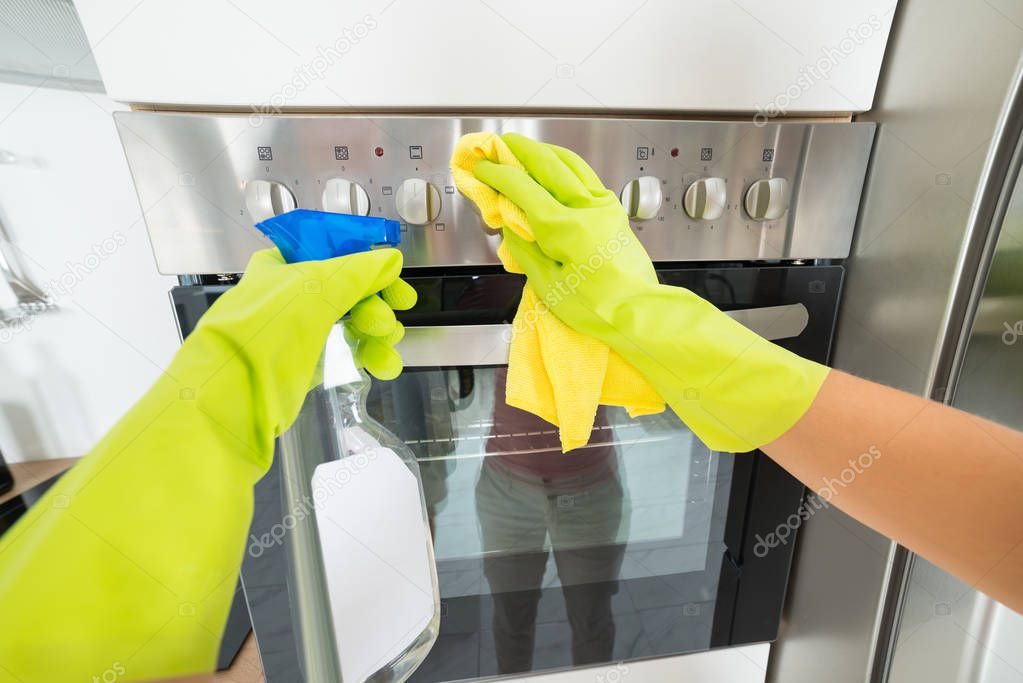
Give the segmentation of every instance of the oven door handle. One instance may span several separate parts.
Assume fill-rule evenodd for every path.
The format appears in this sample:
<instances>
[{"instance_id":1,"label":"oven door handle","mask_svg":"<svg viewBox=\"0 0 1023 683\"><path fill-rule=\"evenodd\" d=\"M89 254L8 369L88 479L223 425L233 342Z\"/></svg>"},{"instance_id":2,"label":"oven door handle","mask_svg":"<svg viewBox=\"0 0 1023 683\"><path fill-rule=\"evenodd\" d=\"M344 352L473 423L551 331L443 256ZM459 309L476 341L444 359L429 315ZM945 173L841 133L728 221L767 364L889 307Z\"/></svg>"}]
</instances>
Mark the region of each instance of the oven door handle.
<instances>
[{"instance_id":1,"label":"oven door handle","mask_svg":"<svg viewBox=\"0 0 1023 683\"><path fill-rule=\"evenodd\" d=\"M482 325L421 326L407 328L404 338L396 347L408 368L427 367L506 365L508 360L512 328L511 324L488 324ZM808 311L802 303L727 311L728 316L767 339L773 341L797 337L805 330L809 321Z\"/></svg>"}]
</instances>

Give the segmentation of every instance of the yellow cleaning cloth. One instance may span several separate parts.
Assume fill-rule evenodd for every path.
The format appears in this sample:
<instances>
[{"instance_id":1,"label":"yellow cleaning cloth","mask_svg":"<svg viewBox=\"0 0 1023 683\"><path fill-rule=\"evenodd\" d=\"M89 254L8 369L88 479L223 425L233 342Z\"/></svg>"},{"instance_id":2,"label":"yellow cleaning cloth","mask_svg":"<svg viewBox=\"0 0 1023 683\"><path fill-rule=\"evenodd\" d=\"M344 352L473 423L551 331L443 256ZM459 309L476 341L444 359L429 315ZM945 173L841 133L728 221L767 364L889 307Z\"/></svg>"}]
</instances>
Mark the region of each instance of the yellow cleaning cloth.
<instances>
[{"instance_id":1,"label":"yellow cleaning cloth","mask_svg":"<svg viewBox=\"0 0 1023 683\"><path fill-rule=\"evenodd\" d=\"M558 426L563 452L585 445L588 441L599 404L624 406L631 417L664 411L664 401L637 371L602 342L572 330L550 312L527 282L513 325L506 389L506 404L528 411ZM481 158L525 170L501 138L493 133L483 132L464 135L454 149L451 164L452 176L460 191L476 204L486 225L495 229L507 227L523 238L533 242L534 238L524 212L507 198L475 178L472 167ZM523 273L503 243L497 253L506 271Z\"/></svg>"}]
</instances>

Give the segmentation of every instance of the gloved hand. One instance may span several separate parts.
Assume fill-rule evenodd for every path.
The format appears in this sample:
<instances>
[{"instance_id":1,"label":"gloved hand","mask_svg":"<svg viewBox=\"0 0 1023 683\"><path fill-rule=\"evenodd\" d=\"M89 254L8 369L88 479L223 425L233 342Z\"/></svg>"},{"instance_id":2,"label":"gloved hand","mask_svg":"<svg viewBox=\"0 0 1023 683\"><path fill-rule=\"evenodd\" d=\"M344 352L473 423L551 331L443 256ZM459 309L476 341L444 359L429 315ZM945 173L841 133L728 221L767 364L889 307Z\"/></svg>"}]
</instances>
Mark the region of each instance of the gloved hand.
<instances>
[{"instance_id":1,"label":"gloved hand","mask_svg":"<svg viewBox=\"0 0 1023 683\"><path fill-rule=\"evenodd\" d=\"M276 249L255 253L240 283L220 298L201 320L159 380L82 461L72 468L0 541L0 682L90 680L112 670L120 680L138 680L212 670L232 598L252 513L252 485L265 474L273 454L273 440L296 419L332 325L349 310L367 368L379 376L394 376L401 364L389 342L401 333L390 307L374 293L384 289L387 300L408 307L415 301L415 291L398 279L402 254L389 248L330 260L286 265Z\"/></svg>"},{"instance_id":2,"label":"gloved hand","mask_svg":"<svg viewBox=\"0 0 1023 683\"><path fill-rule=\"evenodd\" d=\"M474 175L522 209L536 239L532 243L509 229L504 230L505 245L550 310L573 329L601 340L639 370L697 436L715 451L745 452L759 447L782 435L808 410L829 369L804 359L756 335L689 290L657 284L649 258L631 230L623 207L587 164L572 151L509 133L502 137L526 171L481 159L474 167Z\"/></svg>"},{"instance_id":3,"label":"gloved hand","mask_svg":"<svg viewBox=\"0 0 1023 683\"><path fill-rule=\"evenodd\" d=\"M573 329L548 311L527 279L512 323L504 401L510 406L529 412L556 426L563 451L567 452L586 445L593 434L599 405L622 406L633 417L663 412L666 404L642 375L603 342ZM476 205L486 226L493 229L507 228L528 242L535 239L528 220L523 211L506 197L477 179L473 171L476 162L482 159L524 170L505 142L493 132L478 132L464 135L455 146L451 161L452 179L460 191ZM619 212L615 198L604 193L599 196L580 194L592 213ZM506 270L513 273L524 273L502 240L497 253ZM656 283L656 275L641 247L634 255L640 268L646 267L649 280Z\"/></svg>"}]
</instances>

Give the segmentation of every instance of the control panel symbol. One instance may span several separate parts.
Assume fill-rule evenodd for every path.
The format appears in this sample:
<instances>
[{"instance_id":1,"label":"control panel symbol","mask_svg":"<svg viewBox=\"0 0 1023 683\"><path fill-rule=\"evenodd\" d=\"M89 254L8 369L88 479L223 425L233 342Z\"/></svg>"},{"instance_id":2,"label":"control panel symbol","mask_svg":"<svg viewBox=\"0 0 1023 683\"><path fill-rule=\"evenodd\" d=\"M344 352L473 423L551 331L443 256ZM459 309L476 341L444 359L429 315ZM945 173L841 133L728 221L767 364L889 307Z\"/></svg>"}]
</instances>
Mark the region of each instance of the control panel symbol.
<instances>
[{"instance_id":1,"label":"control panel symbol","mask_svg":"<svg viewBox=\"0 0 1023 683\"><path fill-rule=\"evenodd\" d=\"M773 162L774 158L774 154L775 150L772 148L764 148L762 155L762 162Z\"/></svg>"},{"instance_id":2,"label":"control panel symbol","mask_svg":"<svg viewBox=\"0 0 1023 683\"><path fill-rule=\"evenodd\" d=\"M789 182L783 178L759 179L748 187L744 200L744 205L747 215L752 219L758 221L771 221L776 220L785 214L789 205Z\"/></svg>"},{"instance_id":3,"label":"control panel symbol","mask_svg":"<svg viewBox=\"0 0 1023 683\"><path fill-rule=\"evenodd\" d=\"M394 189L390 186L383 186L381 189L382 193L384 196L388 196L392 195Z\"/></svg>"},{"instance_id":4,"label":"control panel symbol","mask_svg":"<svg viewBox=\"0 0 1023 683\"><path fill-rule=\"evenodd\" d=\"M700 149L700 161L712 161L713 157L713 149L710 147L705 147Z\"/></svg>"},{"instance_id":5,"label":"control panel symbol","mask_svg":"<svg viewBox=\"0 0 1023 683\"><path fill-rule=\"evenodd\" d=\"M272 148L269 146L257 146L257 152L258 160L263 161L273 161Z\"/></svg>"},{"instance_id":6,"label":"control panel symbol","mask_svg":"<svg viewBox=\"0 0 1023 683\"><path fill-rule=\"evenodd\" d=\"M335 159L339 161L349 160L349 151L347 146L335 146L334 149L335 155Z\"/></svg>"},{"instance_id":7,"label":"control panel symbol","mask_svg":"<svg viewBox=\"0 0 1023 683\"><path fill-rule=\"evenodd\" d=\"M649 147L636 147L636 156L637 160L649 160Z\"/></svg>"},{"instance_id":8,"label":"control panel symbol","mask_svg":"<svg viewBox=\"0 0 1023 683\"><path fill-rule=\"evenodd\" d=\"M369 196L363 187L357 183L341 178L332 178L327 180L321 198L323 209L330 212L364 216L369 214L370 208Z\"/></svg>"},{"instance_id":9,"label":"control panel symbol","mask_svg":"<svg viewBox=\"0 0 1023 683\"><path fill-rule=\"evenodd\" d=\"M629 217L639 220L647 220L656 216L662 203L662 193L660 180L653 176L642 176L631 181L624 186L620 195L621 201Z\"/></svg>"},{"instance_id":10,"label":"control panel symbol","mask_svg":"<svg viewBox=\"0 0 1023 683\"><path fill-rule=\"evenodd\" d=\"M727 188L724 179L716 177L710 177L697 180L688 187L684 195L683 208L689 217L697 220L710 221L719 219L724 213L727 201L726 200Z\"/></svg>"},{"instance_id":11,"label":"control panel symbol","mask_svg":"<svg viewBox=\"0 0 1023 683\"><path fill-rule=\"evenodd\" d=\"M423 149L421 145L414 145L409 147L410 159L423 159Z\"/></svg>"},{"instance_id":12,"label":"control panel symbol","mask_svg":"<svg viewBox=\"0 0 1023 683\"><path fill-rule=\"evenodd\" d=\"M245 190L245 203L253 222L259 222L280 214L296 209L296 202L294 196L288 188L279 182L263 180L251 180L246 183Z\"/></svg>"}]
</instances>

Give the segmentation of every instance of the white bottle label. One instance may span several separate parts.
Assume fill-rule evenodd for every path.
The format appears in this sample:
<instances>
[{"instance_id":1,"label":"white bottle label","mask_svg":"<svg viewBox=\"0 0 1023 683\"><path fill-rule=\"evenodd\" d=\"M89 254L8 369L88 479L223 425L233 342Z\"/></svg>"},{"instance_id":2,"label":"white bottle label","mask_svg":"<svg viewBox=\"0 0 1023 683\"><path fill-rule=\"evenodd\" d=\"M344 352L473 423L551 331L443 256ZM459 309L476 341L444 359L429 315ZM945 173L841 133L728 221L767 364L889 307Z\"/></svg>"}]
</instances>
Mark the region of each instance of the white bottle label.
<instances>
[{"instance_id":1,"label":"white bottle label","mask_svg":"<svg viewBox=\"0 0 1023 683\"><path fill-rule=\"evenodd\" d=\"M329 389L346 384L361 382L361 378L353 356L353 352L345 338L343 323L337 323L330 331L324 352L323 373L323 382L324 388Z\"/></svg>"},{"instance_id":2,"label":"white bottle label","mask_svg":"<svg viewBox=\"0 0 1023 683\"><path fill-rule=\"evenodd\" d=\"M377 447L341 460L320 464L312 474L312 490L317 494L316 517L343 680L354 683L367 678L408 647L430 623L435 609L429 550L430 536L422 515L418 482L400 458L389 448Z\"/></svg>"}]
</instances>

